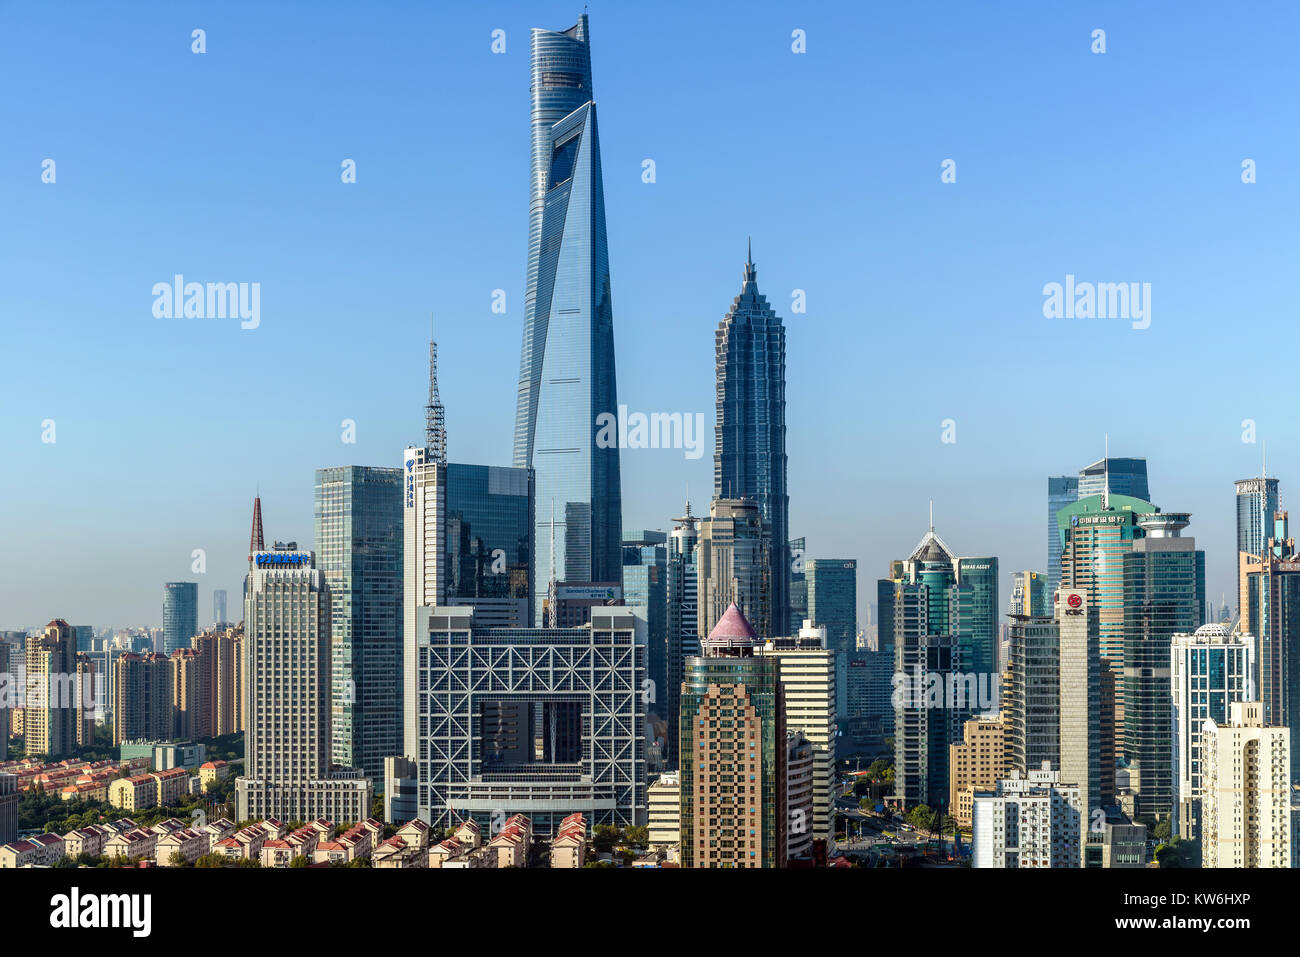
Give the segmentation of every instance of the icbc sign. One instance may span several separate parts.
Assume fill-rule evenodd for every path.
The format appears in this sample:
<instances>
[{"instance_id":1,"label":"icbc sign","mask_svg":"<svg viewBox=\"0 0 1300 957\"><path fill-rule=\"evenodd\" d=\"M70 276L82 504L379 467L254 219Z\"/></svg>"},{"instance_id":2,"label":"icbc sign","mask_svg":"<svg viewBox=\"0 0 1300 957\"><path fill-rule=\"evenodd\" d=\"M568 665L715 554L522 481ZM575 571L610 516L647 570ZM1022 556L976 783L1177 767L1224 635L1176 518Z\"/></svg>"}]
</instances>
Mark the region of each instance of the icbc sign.
<instances>
[{"instance_id":1,"label":"icbc sign","mask_svg":"<svg viewBox=\"0 0 1300 957\"><path fill-rule=\"evenodd\" d=\"M1082 599L1080 595L1076 594L1070 594L1066 603L1072 608L1079 608L1082 604Z\"/></svg>"}]
</instances>

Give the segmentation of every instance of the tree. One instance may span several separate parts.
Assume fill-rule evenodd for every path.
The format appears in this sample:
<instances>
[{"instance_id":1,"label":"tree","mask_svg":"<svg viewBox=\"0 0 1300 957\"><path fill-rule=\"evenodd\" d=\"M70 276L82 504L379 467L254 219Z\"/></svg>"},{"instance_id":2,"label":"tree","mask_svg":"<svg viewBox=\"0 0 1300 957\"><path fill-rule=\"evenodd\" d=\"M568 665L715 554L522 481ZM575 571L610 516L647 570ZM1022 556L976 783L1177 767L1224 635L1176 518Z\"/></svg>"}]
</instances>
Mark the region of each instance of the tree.
<instances>
[{"instance_id":1,"label":"tree","mask_svg":"<svg viewBox=\"0 0 1300 957\"><path fill-rule=\"evenodd\" d=\"M169 865L175 867L180 867L187 866L188 862L184 856L178 851L173 851L169 858Z\"/></svg>"},{"instance_id":2,"label":"tree","mask_svg":"<svg viewBox=\"0 0 1300 957\"><path fill-rule=\"evenodd\" d=\"M634 826L627 828L625 833L627 842L636 847L643 848L649 846L649 831L647 826Z\"/></svg>"},{"instance_id":3,"label":"tree","mask_svg":"<svg viewBox=\"0 0 1300 957\"><path fill-rule=\"evenodd\" d=\"M289 868L306 868L310 866L310 862L307 857L301 855L297 855L290 861Z\"/></svg>"},{"instance_id":4,"label":"tree","mask_svg":"<svg viewBox=\"0 0 1300 957\"><path fill-rule=\"evenodd\" d=\"M1171 818L1167 816L1156 824L1153 830L1153 837L1160 841L1167 841L1171 836Z\"/></svg>"},{"instance_id":5,"label":"tree","mask_svg":"<svg viewBox=\"0 0 1300 957\"><path fill-rule=\"evenodd\" d=\"M610 852L619 838L618 828L608 825L596 825L593 830L592 843L598 853Z\"/></svg>"}]
</instances>

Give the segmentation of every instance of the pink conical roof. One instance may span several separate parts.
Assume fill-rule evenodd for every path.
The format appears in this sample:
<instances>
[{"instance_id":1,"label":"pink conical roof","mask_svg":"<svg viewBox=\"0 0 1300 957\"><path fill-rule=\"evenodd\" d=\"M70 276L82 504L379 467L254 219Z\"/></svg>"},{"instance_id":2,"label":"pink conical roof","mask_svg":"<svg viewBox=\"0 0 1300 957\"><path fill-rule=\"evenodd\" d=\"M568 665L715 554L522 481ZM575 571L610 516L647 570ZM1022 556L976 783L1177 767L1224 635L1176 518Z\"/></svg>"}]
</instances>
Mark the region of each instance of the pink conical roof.
<instances>
[{"instance_id":1,"label":"pink conical roof","mask_svg":"<svg viewBox=\"0 0 1300 957\"><path fill-rule=\"evenodd\" d=\"M734 601L701 644L706 648L727 648L752 647L758 635Z\"/></svg>"}]
</instances>

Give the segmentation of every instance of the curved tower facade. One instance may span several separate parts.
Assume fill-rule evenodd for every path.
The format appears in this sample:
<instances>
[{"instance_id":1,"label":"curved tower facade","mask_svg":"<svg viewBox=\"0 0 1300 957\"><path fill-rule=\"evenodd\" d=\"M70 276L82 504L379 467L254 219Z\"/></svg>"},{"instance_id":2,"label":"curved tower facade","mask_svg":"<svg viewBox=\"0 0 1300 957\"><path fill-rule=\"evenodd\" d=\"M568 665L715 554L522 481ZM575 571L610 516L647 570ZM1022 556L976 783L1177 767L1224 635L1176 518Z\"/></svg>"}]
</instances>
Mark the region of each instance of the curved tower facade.
<instances>
[{"instance_id":1,"label":"curved tower facade","mask_svg":"<svg viewBox=\"0 0 1300 957\"><path fill-rule=\"evenodd\" d=\"M715 499L752 499L758 506L769 545L769 560L766 615L755 625L766 638L784 634L789 623L790 566L788 540L787 462L785 436L785 336L782 322L757 288L755 267L750 254L744 268L742 289L715 333L716 395Z\"/></svg>"},{"instance_id":2,"label":"curved tower facade","mask_svg":"<svg viewBox=\"0 0 1300 957\"><path fill-rule=\"evenodd\" d=\"M529 243L524 329L514 442L514 465L536 470L537 542L556 541L554 569L547 548L537 547L534 598L538 617L550 581L618 581L621 575L621 506L619 449L597 445L596 419L603 413L617 415L611 296L596 108L593 98L587 19L585 13L571 29L562 32L532 31L532 128Z\"/></svg>"}]
</instances>

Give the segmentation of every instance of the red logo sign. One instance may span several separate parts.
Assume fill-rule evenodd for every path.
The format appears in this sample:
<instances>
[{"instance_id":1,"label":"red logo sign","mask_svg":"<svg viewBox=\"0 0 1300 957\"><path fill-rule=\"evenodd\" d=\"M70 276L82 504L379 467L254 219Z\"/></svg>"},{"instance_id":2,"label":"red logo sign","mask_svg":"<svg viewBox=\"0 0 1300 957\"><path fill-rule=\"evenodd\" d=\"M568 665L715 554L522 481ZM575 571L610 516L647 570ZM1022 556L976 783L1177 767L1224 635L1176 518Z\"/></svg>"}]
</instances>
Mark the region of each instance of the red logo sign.
<instances>
[{"instance_id":1,"label":"red logo sign","mask_svg":"<svg viewBox=\"0 0 1300 957\"><path fill-rule=\"evenodd\" d=\"M1067 602L1070 607L1077 608L1081 606L1082 600L1078 594L1071 594L1068 598Z\"/></svg>"}]
</instances>

